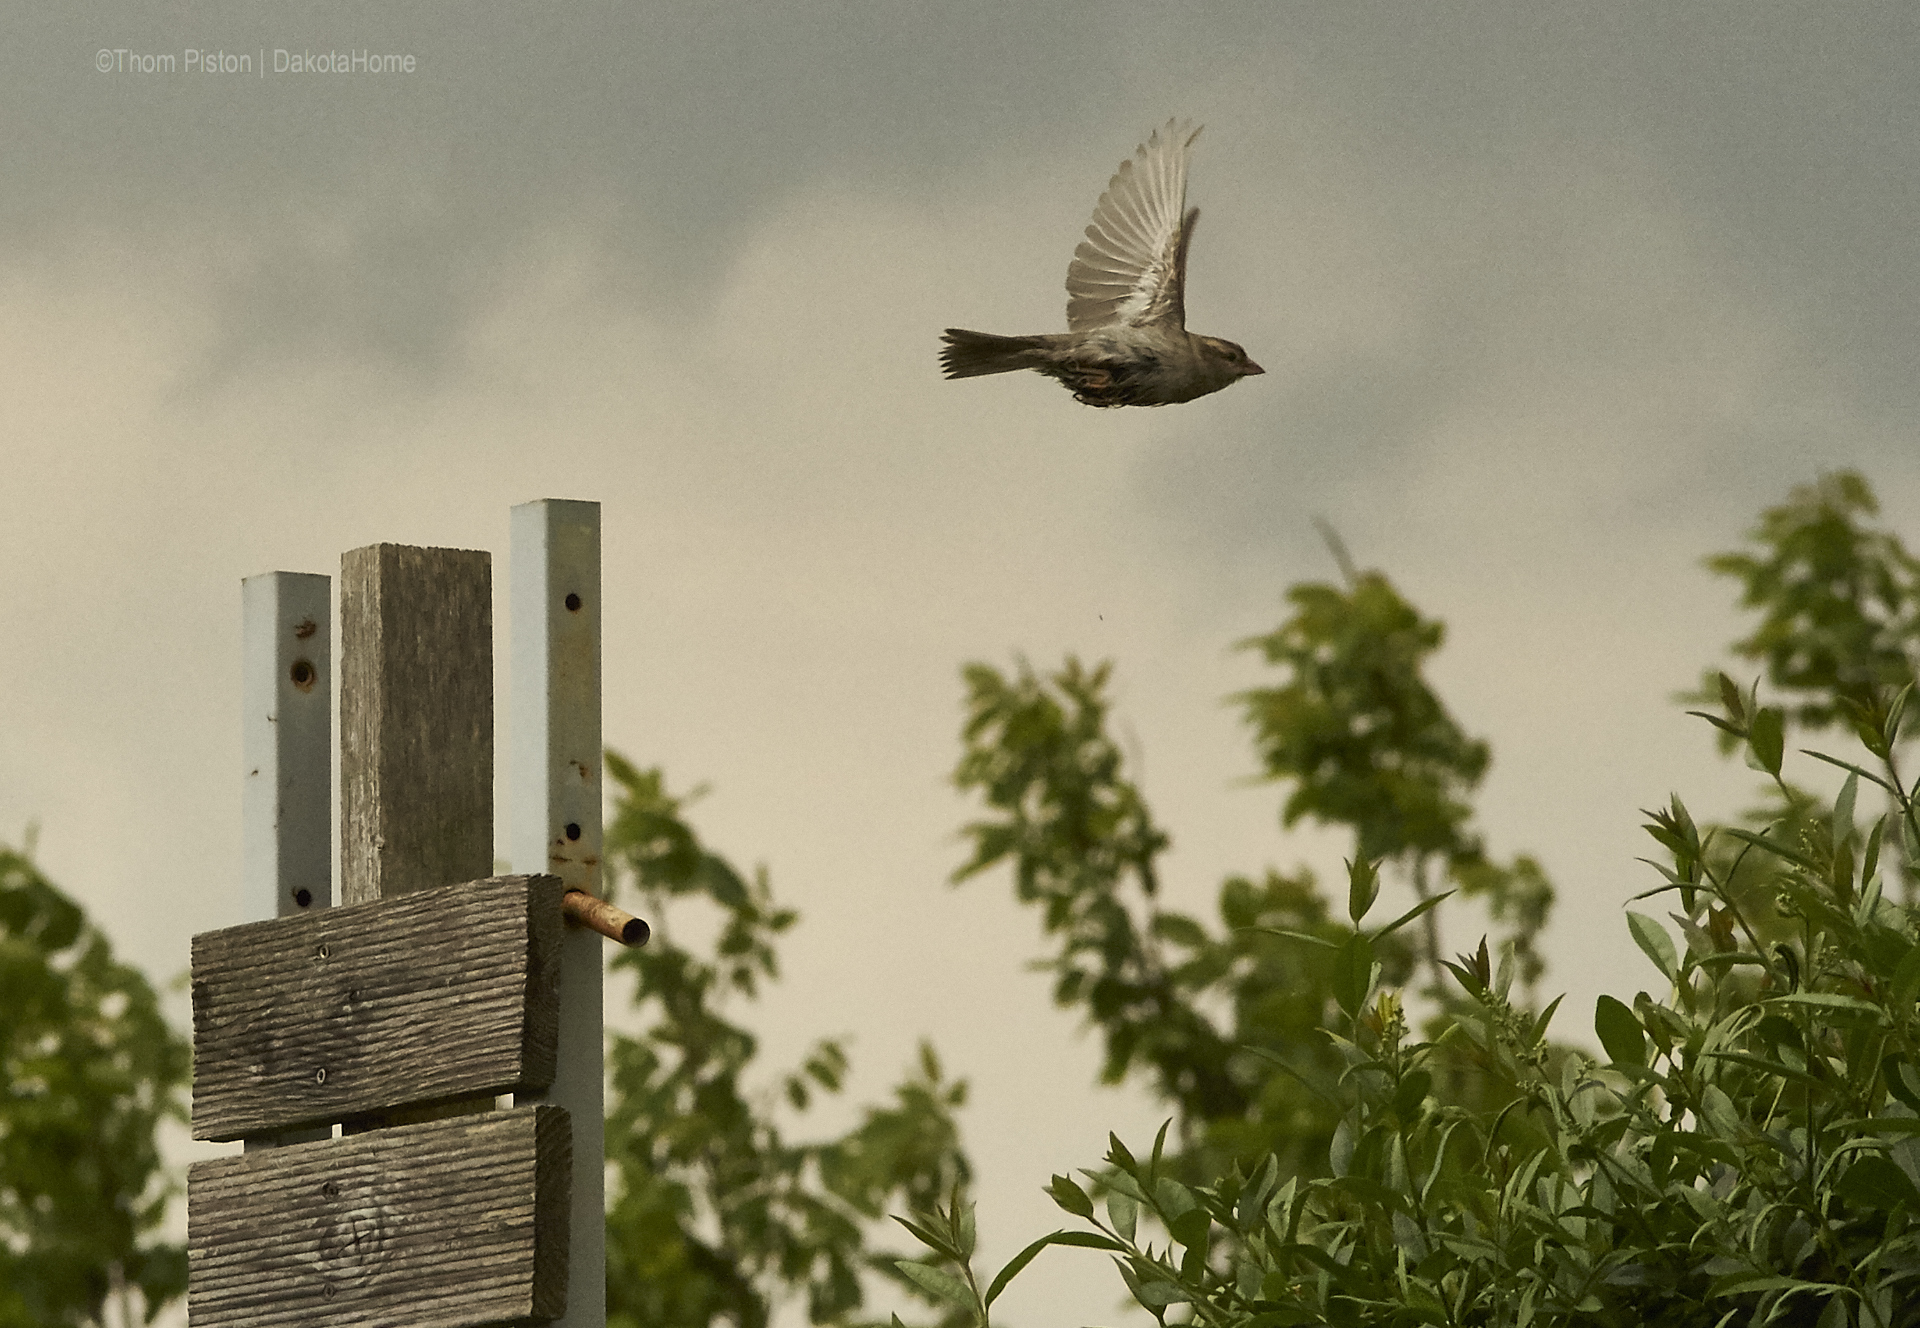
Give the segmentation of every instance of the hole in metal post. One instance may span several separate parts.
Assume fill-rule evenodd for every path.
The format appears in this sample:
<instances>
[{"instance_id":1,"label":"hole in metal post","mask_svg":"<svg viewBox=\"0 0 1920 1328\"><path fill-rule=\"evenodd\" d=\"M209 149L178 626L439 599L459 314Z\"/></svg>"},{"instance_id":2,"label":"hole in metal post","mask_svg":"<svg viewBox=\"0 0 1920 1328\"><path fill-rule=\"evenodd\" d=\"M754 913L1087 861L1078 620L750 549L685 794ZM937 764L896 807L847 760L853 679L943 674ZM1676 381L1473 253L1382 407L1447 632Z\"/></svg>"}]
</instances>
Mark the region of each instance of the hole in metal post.
<instances>
[{"instance_id":1,"label":"hole in metal post","mask_svg":"<svg viewBox=\"0 0 1920 1328\"><path fill-rule=\"evenodd\" d=\"M290 670L290 678L295 687L303 692L312 690L317 678L317 673L312 663L304 658L294 662Z\"/></svg>"},{"instance_id":2,"label":"hole in metal post","mask_svg":"<svg viewBox=\"0 0 1920 1328\"><path fill-rule=\"evenodd\" d=\"M300 888L293 891L292 897L297 906L303 909L309 907L312 902L312 892L305 888Z\"/></svg>"},{"instance_id":3,"label":"hole in metal post","mask_svg":"<svg viewBox=\"0 0 1920 1328\"><path fill-rule=\"evenodd\" d=\"M582 832L581 827L576 823L568 823L564 828L566 838L570 841L576 841L580 839Z\"/></svg>"},{"instance_id":4,"label":"hole in metal post","mask_svg":"<svg viewBox=\"0 0 1920 1328\"><path fill-rule=\"evenodd\" d=\"M577 612L582 606L582 601L580 596L576 593L569 592L567 595L564 602L567 609L572 612Z\"/></svg>"}]
</instances>

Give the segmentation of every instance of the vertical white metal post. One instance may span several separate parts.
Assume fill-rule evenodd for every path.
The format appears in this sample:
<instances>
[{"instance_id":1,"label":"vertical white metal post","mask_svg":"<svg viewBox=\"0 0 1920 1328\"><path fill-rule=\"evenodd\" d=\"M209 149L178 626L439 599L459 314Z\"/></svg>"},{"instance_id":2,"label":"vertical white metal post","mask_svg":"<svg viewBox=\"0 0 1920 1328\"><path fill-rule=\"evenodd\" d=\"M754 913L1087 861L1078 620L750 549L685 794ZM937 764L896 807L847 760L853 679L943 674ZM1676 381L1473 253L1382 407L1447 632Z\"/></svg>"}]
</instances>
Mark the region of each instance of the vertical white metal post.
<instances>
[{"instance_id":1,"label":"vertical white metal post","mask_svg":"<svg viewBox=\"0 0 1920 1328\"><path fill-rule=\"evenodd\" d=\"M242 801L242 918L255 921L333 906L330 812L332 735L331 717L330 578L319 574L274 572L242 579L242 746L244 765ZM332 1130L319 1127L247 1140L247 1149L328 1138Z\"/></svg>"},{"instance_id":2,"label":"vertical white metal post","mask_svg":"<svg viewBox=\"0 0 1920 1328\"><path fill-rule=\"evenodd\" d=\"M602 896L600 508L595 502L550 499L515 506L510 513L510 697L511 857L516 871L558 875L568 888ZM562 953L557 1074L546 1094L520 1097L565 1106L572 1117L574 1160L567 1311L554 1328L605 1328L603 941L594 931L569 926Z\"/></svg>"},{"instance_id":3,"label":"vertical white metal post","mask_svg":"<svg viewBox=\"0 0 1920 1328\"><path fill-rule=\"evenodd\" d=\"M326 575L276 572L243 578L243 830L242 917L253 920L301 913L333 904L330 820L331 730L330 580Z\"/></svg>"}]
</instances>

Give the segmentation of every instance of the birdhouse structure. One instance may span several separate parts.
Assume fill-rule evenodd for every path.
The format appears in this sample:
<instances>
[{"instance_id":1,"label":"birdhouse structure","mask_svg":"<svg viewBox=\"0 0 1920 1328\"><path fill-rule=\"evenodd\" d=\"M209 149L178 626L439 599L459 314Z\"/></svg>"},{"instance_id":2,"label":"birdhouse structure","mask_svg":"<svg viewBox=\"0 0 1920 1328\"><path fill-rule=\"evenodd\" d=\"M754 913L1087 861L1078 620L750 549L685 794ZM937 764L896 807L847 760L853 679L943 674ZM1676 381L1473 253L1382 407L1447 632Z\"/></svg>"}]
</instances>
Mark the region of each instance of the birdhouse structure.
<instances>
[{"instance_id":1,"label":"birdhouse structure","mask_svg":"<svg viewBox=\"0 0 1920 1328\"><path fill-rule=\"evenodd\" d=\"M595 503L549 500L513 508L510 562L512 876L493 871L493 601L488 553L380 544L343 555L340 592L340 906L334 906L330 820L332 697L330 579L283 571L243 582L246 922L193 938L194 1138L244 1142L244 1151L193 1164L187 1185L191 1325L349 1325L450 1328L529 1323L605 1328L601 935L638 943L646 927L601 900L599 507Z\"/></svg>"}]
</instances>

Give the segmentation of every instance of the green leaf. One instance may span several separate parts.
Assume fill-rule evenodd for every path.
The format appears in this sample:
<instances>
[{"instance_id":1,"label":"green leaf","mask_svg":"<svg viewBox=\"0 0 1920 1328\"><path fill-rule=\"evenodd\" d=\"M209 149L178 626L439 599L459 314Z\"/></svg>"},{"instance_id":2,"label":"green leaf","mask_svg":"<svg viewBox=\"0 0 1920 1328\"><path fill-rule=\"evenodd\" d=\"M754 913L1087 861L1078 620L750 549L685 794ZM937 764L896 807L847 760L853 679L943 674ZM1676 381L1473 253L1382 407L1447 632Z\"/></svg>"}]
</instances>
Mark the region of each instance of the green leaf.
<instances>
[{"instance_id":1,"label":"green leaf","mask_svg":"<svg viewBox=\"0 0 1920 1328\"><path fill-rule=\"evenodd\" d=\"M1169 1117L1162 1125L1156 1135L1151 1151L1148 1166L1148 1174L1157 1184L1167 1135L1173 1119Z\"/></svg>"},{"instance_id":2,"label":"green leaf","mask_svg":"<svg viewBox=\"0 0 1920 1328\"><path fill-rule=\"evenodd\" d=\"M1337 943L1321 936L1297 930L1257 925L1244 928L1244 930L1274 935L1302 941L1329 950L1337 948Z\"/></svg>"},{"instance_id":3,"label":"green leaf","mask_svg":"<svg viewBox=\"0 0 1920 1328\"><path fill-rule=\"evenodd\" d=\"M965 1257L961 1250L943 1235L937 1233L929 1226L895 1215L893 1220L904 1227L924 1245L945 1257L956 1262L963 1262Z\"/></svg>"},{"instance_id":4,"label":"green leaf","mask_svg":"<svg viewBox=\"0 0 1920 1328\"><path fill-rule=\"evenodd\" d=\"M1212 942L1204 928L1194 919L1182 913L1160 913L1153 918L1151 926L1155 935L1186 949L1195 950L1202 949Z\"/></svg>"},{"instance_id":5,"label":"green leaf","mask_svg":"<svg viewBox=\"0 0 1920 1328\"><path fill-rule=\"evenodd\" d=\"M1565 998L1565 992L1554 998L1533 1022L1529 1030L1528 1045L1537 1047L1541 1043L1558 1007Z\"/></svg>"},{"instance_id":6,"label":"green leaf","mask_svg":"<svg viewBox=\"0 0 1920 1328\"><path fill-rule=\"evenodd\" d=\"M1738 687L1726 673L1720 671L1716 676L1723 705L1730 716L1737 722L1744 722L1746 712L1742 696Z\"/></svg>"},{"instance_id":7,"label":"green leaf","mask_svg":"<svg viewBox=\"0 0 1920 1328\"><path fill-rule=\"evenodd\" d=\"M1723 827L1723 833L1760 849L1770 854L1799 865L1817 876L1822 873L1822 866L1803 854L1780 842L1738 827Z\"/></svg>"},{"instance_id":8,"label":"green leaf","mask_svg":"<svg viewBox=\"0 0 1920 1328\"><path fill-rule=\"evenodd\" d=\"M1909 1012L1920 994L1920 944L1910 948L1899 963L1894 973L1889 997L1891 1005L1897 1013Z\"/></svg>"},{"instance_id":9,"label":"green leaf","mask_svg":"<svg viewBox=\"0 0 1920 1328\"><path fill-rule=\"evenodd\" d=\"M1629 928L1635 942L1669 981L1678 980L1678 956L1669 934L1653 918L1628 910L1627 915Z\"/></svg>"},{"instance_id":10,"label":"green leaf","mask_svg":"<svg viewBox=\"0 0 1920 1328\"><path fill-rule=\"evenodd\" d=\"M1831 821L1831 832L1833 843L1837 846L1844 843L1855 834L1854 813L1859 781L1857 775L1850 773L1835 801Z\"/></svg>"},{"instance_id":11,"label":"green leaf","mask_svg":"<svg viewBox=\"0 0 1920 1328\"><path fill-rule=\"evenodd\" d=\"M1113 1228L1123 1241L1130 1241L1134 1239L1137 1225L1138 1205L1133 1198L1117 1189L1110 1189L1107 1195L1106 1202L1109 1220Z\"/></svg>"},{"instance_id":12,"label":"green leaf","mask_svg":"<svg viewBox=\"0 0 1920 1328\"><path fill-rule=\"evenodd\" d=\"M1170 1177L1162 1176L1157 1179L1154 1188L1153 1197L1163 1220L1170 1225L1197 1209L1197 1201L1190 1189Z\"/></svg>"},{"instance_id":13,"label":"green leaf","mask_svg":"<svg viewBox=\"0 0 1920 1328\"><path fill-rule=\"evenodd\" d=\"M1903 1203L1910 1214L1920 1207L1920 1190L1897 1164L1881 1154L1867 1154L1857 1158L1834 1185L1834 1192L1851 1203L1889 1211Z\"/></svg>"},{"instance_id":14,"label":"green leaf","mask_svg":"<svg viewBox=\"0 0 1920 1328\"><path fill-rule=\"evenodd\" d=\"M1787 1290L1807 1288L1813 1285L1777 1274L1757 1272L1741 1272L1715 1281L1708 1287L1708 1297L1715 1298L1775 1290ZM1726 1322L1732 1322L1730 1313Z\"/></svg>"},{"instance_id":15,"label":"green leaf","mask_svg":"<svg viewBox=\"0 0 1920 1328\"><path fill-rule=\"evenodd\" d=\"M1892 819L1890 815L1883 815L1874 822L1868 834L1864 852L1861 879L1863 884L1871 882L1876 877L1884 830L1888 822Z\"/></svg>"},{"instance_id":16,"label":"green leaf","mask_svg":"<svg viewBox=\"0 0 1920 1328\"><path fill-rule=\"evenodd\" d=\"M1733 722L1708 712L1693 710L1684 711L1687 716L1701 718L1723 732L1737 739L1744 739L1747 735L1746 729L1741 724Z\"/></svg>"},{"instance_id":17,"label":"green leaf","mask_svg":"<svg viewBox=\"0 0 1920 1328\"><path fill-rule=\"evenodd\" d=\"M1176 1283L1158 1280L1137 1282L1131 1289L1139 1303L1151 1310L1160 1310L1174 1304L1187 1302L1192 1297Z\"/></svg>"},{"instance_id":18,"label":"green leaf","mask_svg":"<svg viewBox=\"0 0 1920 1328\"><path fill-rule=\"evenodd\" d=\"M1914 682L1909 682L1900 689L1889 706L1886 719L1882 732L1885 743L1889 750L1897 743L1904 715L1914 691Z\"/></svg>"},{"instance_id":19,"label":"green leaf","mask_svg":"<svg viewBox=\"0 0 1920 1328\"><path fill-rule=\"evenodd\" d=\"M1702 1056L1737 1064L1812 1087L1822 1087L1822 1081L1806 1071L1781 1062L1743 1053L1709 1050L1701 1052Z\"/></svg>"},{"instance_id":20,"label":"green leaf","mask_svg":"<svg viewBox=\"0 0 1920 1328\"><path fill-rule=\"evenodd\" d=\"M1090 1220L1094 1214L1094 1206L1090 1197L1069 1177L1056 1174L1051 1179L1048 1191L1058 1206L1075 1216Z\"/></svg>"},{"instance_id":21,"label":"green leaf","mask_svg":"<svg viewBox=\"0 0 1920 1328\"><path fill-rule=\"evenodd\" d=\"M1415 1069L1404 1075L1396 1089L1393 1100L1395 1112L1403 1123L1411 1123L1417 1119L1420 1106L1432 1089L1433 1077L1426 1069Z\"/></svg>"},{"instance_id":22,"label":"green leaf","mask_svg":"<svg viewBox=\"0 0 1920 1328\"><path fill-rule=\"evenodd\" d=\"M1880 1007L1862 999L1838 993L1797 991L1767 998L1766 1002L1768 1006L1782 1004L1802 1006L1824 1011L1831 1015L1846 1014L1863 1016L1876 1021L1884 1014Z\"/></svg>"},{"instance_id":23,"label":"green leaf","mask_svg":"<svg viewBox=\"0 0 1920 1328\"><path fill-rule=\"evenodd\" d=\"M1205 1247L1209 1241L1212 1223L1206 1209L1199 1207L1193 1207L1168 1223L1168 1231L1173 1240L1183 1248Z\"/></svg>"},{"instance_id":24,"label":"green leaf","mask_svg":"<svg viewBox=\"0 0 1920 1328\"><path fill-rule=\"evenodd\" d=\"M901 1259L893 1261L901 1273L931 1295L964 1310L979 1312L983 1307L977 1305L973 1293L961 1279L946 1271L918 1261Z\"/></svg>"},{"instance_id":25,"label":"green leaf","mask_svg":"<svg viewBox=\"0 0 1920 1328\"><path fill-rule=\"evenodd\" d=\"M1331 1174L1337 1178L1347 1176L1355 1149L1355 1131L1352 1115L1348 1114L1341 1117L1335 1128L1329 1147L1329 1161Z\"/></svg>"},{"instance_id":26,"label":"green leaf","mask_svg":"<svg viewBox=\"0 0 1920 1328\"><path fill-rule=\"evenodd\" d=\"M1876 784L1888 792L1898 796L1898 791L1887 780L1856 764L1838 759L1824 753L1802 748L1802 754L1842 769Z\"/></svg>"},{"instance_id":27,"label":"green leaf","mask_svg":"<svg viewBox=\"0 0 1920 1328\"><path fill-rule=\"evenodd\" d=\"M1882 1064L1888 1090L1894 1098L1915 1112L1920 1114L1920 1073L1901 1056L1889 1056Z\"/></svg>"},{"instance_id":28,"label":"green leaf","mask_svg":"<svg viewBox=\"0 0 1920 1328\"><path fill-rule=\"evenodd\" d=\"M1832 1121L1830 1128L1837 1132L1853 1135L1876 1133L1896 1135L1920 1135L1920 1116L1878 1116L1876 1117L1849 1118Z\"/></svg>"},{"instance_id":29,"label":"green leaf","mask_svg":"<svg viewBox=\"0 0 1920 1328\"><path fill-rule=\"evenodd\" d=\"M1050 1239L1051 1244L1062 1246L1093 1249L1116 1253L1126 1253L1125 1246L1100 1233L1080 1231L1063 1231L1054 1234Z\"/></svg>"},{"instance_id":30,"label":"green leaf","mask_svg":"<svg viewBox=\"0 0 1920 1328\"><path fill-rule=\"evenodd\" d=\"M1142 1184L1132 1173L1121 1170L1116 1170L1101 1174L1088 1171L1083 1173L1106 1184L1112 1192L1123 1193L1137 1204L1144 1204L1149 1202Z\"/></svg>"},{"instance_id":31,"label":"green leaf","mask_svg":"<svg viewBox=\"0 0 1920 1328\"><path fill-rule=\"evenodd\" d=\"M1371 988L1374 965L1372 946L1364 933L1356 932L1344 942L1336 953L1332 977L1332 992L1339 1007L1351 1017L1356 1017Z\"/></svg>"},{"instance_id":32,"label":"green leaf","mask_svg":"<svg viewBox=\"0 0 1920 1328\"><path fill-rule=\"evenodd\" d=\"M1611 995L1601 995L1596 1004L1595 1030L1604 1048L1614 1064L1641 1066L1647 1064L1647 1048L1643 1029L1630 1008Z\"/></svg>"},{"instance_id":33,"label":"green leaf","mask_svg":"<svg viewBox=\"0 0 1920 1328\"><path fill-rule=\"evenodd\" d=\"M1380 886L1377 864L1360 857L1347 863L1349 874L1349 888L1348 911L1353 923L1357 928L1377 898Z\"/></svg>"},{"instance_id":34,"label":"green leaf","mask_svg":"<svg viewBox=\"0 0 1920 1328\"><path fill-rule=\"evenodd\" d=\"M1718 1085L1708 1084L1703 1090L1701 1098L1701 1117L1715 1135L1728 1140L1738 1140L1742 1133L1742 1122L1729 1096Z\"/></svg>"},{"instance_id":35,"label":"green leaf","mask_svg":"<svg viewBox=\"0 0 1920 1328\"><path fill-rule=\"evenodd\" d=\"M1371 934L1371 939L1377 941L1417 919L1452 896L1457 891L1449 890L1424 900L1390 923Z\"/></svg>"},{"instance_id":36,"label":"green leaf","mask_svg":"<svg viewBox=\"0 0 1920 1328\"><path fill-rule=\"evenodd\" d=\"M1755 714L1749 729L1748 743L1759 768L1777 779L1780 774L1784 749L1784 720L1781 710L1773 707L1762 707Z\"/></svg>"},{"instance_id":37,"label":"green leaf","mask_svg":"<svg viewBox=\"0 0 1920 1328\"><path fill-rule=\"evenodd\" d=\"M984 1297L984 1305L990 1308L1014 1277L1029 1264L1044 1249L1055 1242L1055 1238L1066 1233L1056 1232L1032 1242L1004 1266L992 1280Z\"/></svg>"}]
</instances>

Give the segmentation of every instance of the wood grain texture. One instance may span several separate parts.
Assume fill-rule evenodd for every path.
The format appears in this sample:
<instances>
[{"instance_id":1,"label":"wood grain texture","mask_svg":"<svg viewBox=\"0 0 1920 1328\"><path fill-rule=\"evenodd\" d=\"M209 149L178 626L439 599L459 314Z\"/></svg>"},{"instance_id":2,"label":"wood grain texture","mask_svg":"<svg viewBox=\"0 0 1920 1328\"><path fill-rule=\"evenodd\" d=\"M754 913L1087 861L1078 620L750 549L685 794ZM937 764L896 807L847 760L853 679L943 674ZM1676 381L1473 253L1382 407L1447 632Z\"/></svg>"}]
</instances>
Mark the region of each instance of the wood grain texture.
<instances>
[{"instance_id":1,"label":"wood grain texture","mask_svg":"<svg viewBox=\"0 0 1920 1328\"><path fill-rule=\"evenodd\" d=\"M330 1328L465 1328L552 1320L565 1311L571 1132L564 1108L536 1106L193 1163L189 1170L189 1322L196 1328L326 1325Z\"/></svg>"},{"instance_id":2,"label":"wood grain texture","mask_svg":"<svg viewBox=\"0 0 1920 1328\"><path fill-rule=\"evenodd\" d=\"M490 554L379 543L343 554L341 583L342 901L350 904L483 876L493 869L493 685Z\"/></svg>"},{"instance_id":3,"label":"wood grain texture","mask_svg":"<svg viewBox=\"0 0 1920 1328\"><path fill-rule=\"evenodd\" d=\"M198 934L191 945L195 1060L193 1127L196 1139L227 1140L305 1125L353 1121L392 1108L547 1087L554 1075L562 944L561 881L553 876L494 877L369 903Z\"/></svg>"}]
</instances>

